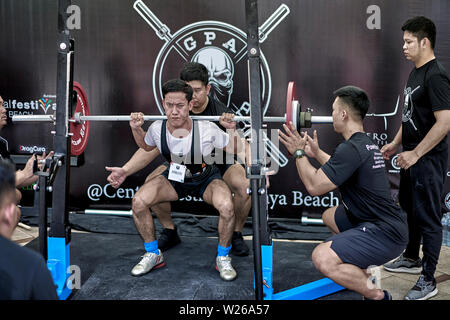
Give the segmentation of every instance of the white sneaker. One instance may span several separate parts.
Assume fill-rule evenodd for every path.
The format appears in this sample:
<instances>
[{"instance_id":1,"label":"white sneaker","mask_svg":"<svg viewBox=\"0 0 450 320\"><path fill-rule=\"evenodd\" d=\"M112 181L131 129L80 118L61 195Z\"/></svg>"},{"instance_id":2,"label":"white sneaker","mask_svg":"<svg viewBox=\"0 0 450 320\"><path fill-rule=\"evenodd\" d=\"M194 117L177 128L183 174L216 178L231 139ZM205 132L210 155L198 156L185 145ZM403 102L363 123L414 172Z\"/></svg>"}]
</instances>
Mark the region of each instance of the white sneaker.
<instances>
[{"instance_id":1,"label":"white sneaker","mask_svg":"<svg viewBox=\"0 0 450 320\"><path fill-rule=\"evenodd\" d=\"M143 255L141 261L131 270L131 274L134 276L141 276L149 272L153 269L157 269L162 267L166 265L165 264L163 256L161 251L159 249L159 255L155 254L156 253L147 252Z\"/></svg>"},{"instance_id":2,"label":"white sneaker","mask_svg":"<svg viewBox=\"0 0 450 320\"><path fill-rule=\"evenodd\" d=\"M220 275L221 278L226 281L231 281L235 279L237 275L237 274L232 265L231 264L231 257L227 256L217 256L216 259L216 270L219 271Z\"/></svg>"}]
</instances>

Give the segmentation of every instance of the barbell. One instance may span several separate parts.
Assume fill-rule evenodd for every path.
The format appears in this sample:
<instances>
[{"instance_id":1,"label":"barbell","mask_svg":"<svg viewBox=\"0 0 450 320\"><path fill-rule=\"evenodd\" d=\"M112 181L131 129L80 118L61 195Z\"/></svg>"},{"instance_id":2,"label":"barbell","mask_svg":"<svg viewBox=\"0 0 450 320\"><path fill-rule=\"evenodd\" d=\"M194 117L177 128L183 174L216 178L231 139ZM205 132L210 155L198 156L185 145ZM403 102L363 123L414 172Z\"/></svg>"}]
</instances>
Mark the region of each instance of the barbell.
<instances>
[{"instance_id":1,"label":"barbell","mask_svg":"<svg viewBox=\"0 0 450 320\"><path fill-rule=\"evenodd\" d=\"M77 103L72 117L68 120L70 123L71 145L71 155L79 155L84 152L88 140L90 124L91 121L104 121L108 122L117 121L131 121L130 115L91 115L89 109L87 97L85 91L78 82L73 81L73 89L77 97ZM292 122L296 129L306 128L310 128L312 124L327 124L332 123L332 116L312 116L311 110L301 111L301 106L297 96L295 81L288 84L286 100L286 112L284 116L268 116L263 117L263 122L270 123L287 123ZM53 115L15 115L11 118L13 122L56 122L56 117ZM202 116L190 115L191 119L195 120L214 121L219 121L220 116ZM163 115L144 115L144 121L154 121L168 119ZM244 121L251 121L251 116L235 116L233 120L239 122Z\"/></svg>"}]
</instances>

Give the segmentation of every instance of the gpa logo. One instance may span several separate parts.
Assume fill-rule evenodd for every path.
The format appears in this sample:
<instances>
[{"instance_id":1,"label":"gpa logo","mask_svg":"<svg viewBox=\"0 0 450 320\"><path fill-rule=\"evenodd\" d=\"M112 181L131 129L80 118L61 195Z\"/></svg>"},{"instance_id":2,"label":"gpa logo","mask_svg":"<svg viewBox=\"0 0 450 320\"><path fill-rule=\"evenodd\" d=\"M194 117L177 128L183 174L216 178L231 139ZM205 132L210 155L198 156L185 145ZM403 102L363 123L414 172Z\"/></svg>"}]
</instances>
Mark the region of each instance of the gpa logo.
<instances>
[{"instance_id":1,"label":"gpa logo","mask_svg":"<svg viewBox=\"0 0 450 320\"><path fill-rule=\"evenodd\" d=\"M447 209L450 211L450 192L448 193L447 194L445 198L445 202L444 200Z\"/></svg>"},{"instance_id":2,"label":"gpa logo","mask_svg":"<svg viewBox=\"0 0 450 320\"><path fill-rule=\"evenodd\" d=\"M152 82L155 101L160 112L164 115L164 109L161 103L162 99L162 84L177 75L185 62L197 62L206 66L209 72L209 82L211 86L211 95L231 109L230 111L238 115L245 116L250 116L250 105L248 99L248 90L247 41L246 33L234 26L224 22L216 21L200 21L185 26L172 34L168 26L161 22L142 0L136 0L133 7L142 18L154 31L159 38L164 41L154 64ZM260 55L261 63L261 86L263 111L265 115L269 106L272 90L272 86L270 68L262 51ZM260 43L264 42L268 36L290 12L289 8L283 3L259 28L259 37ZM266 149L277 155L273 159L281 166L287 165L288 160L272 142L267 138ZM245 79L245 81L235 81L235 79ZM250 123L246 123L246 128L250 128ZM250 135L250 129L244 135Z\"/></svg>"}]
</instances>

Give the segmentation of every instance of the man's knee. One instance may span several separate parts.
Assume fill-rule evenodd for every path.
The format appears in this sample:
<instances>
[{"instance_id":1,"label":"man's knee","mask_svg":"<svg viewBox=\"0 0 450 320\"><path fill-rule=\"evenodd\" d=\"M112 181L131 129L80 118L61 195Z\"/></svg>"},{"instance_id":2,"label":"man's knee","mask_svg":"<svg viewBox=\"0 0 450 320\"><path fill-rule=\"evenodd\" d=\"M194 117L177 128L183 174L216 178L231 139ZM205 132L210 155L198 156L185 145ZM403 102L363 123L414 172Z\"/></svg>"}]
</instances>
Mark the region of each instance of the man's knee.
<instances>
[{"instance_id":1,"label":"man's knee","mask_svg":"<svg viewBox=\"0 0 450 320\"><path fill-rule=\"evenodd\" d=\"M333 271L336 266L337 266L337 262L333 255L333 251L331 248L331 242L327 242L319 245L313 250L312 256L312 260L315 267L319 271L324 274L328 274Z\"/></svg>"},{"instance_id":2,"label":"man's knee","mask_svg":"<svg viewBox=\"0 0 450 320\"><path fill-rule=\"evenodd\" d=\"M147 204L146 199L141 194L137 194L133 197L132 202L132 211L134 215L138 215L148 208L150 206L148 205Z\"/></svg>"},{"instance_id":3,"label":"man's knee","mask_svg":"<svg viewBox=\"0 0 450 320\"><path fill-rule=\"evenodd\" d=\"M215 202L215 206L217 210L218 210L221 217L228 219L232 218L234 215L234 207L231 198L225 197L221 199L220 199Z\"/></svg>"},{"instance_id":4,"label":"man's knee","mask_svg":"<svg viewBox=\"0 0 450 320\"><path fill-rule=\"evenodd\" d=\"M247 193L247 189L249 188L249 180L246 178L245 171L241 166L236 164L228 169L223 178L231 190L234 194L243 197L250 197Z\"/></svg>"}]
</instances>

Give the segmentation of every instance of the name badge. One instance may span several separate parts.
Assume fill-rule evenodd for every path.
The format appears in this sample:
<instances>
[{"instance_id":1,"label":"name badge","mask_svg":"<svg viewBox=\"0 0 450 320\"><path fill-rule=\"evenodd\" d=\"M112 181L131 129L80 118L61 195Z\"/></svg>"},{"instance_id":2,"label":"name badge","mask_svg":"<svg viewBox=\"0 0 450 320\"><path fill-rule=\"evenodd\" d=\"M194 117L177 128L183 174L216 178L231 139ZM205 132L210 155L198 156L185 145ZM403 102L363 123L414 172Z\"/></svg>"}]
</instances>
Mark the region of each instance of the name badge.
<instances>
[{"instance_id":1,"label":"name badge","mask_svg":"<svg viewBox=\"0 0 450 320\"><path fill-rule=\"evenodd\" d=\"M181 164L173 163L173 161L170 165L168 179L173 181L183 183L186 171L186 166Z\"/></svg>"}]
</instances>

